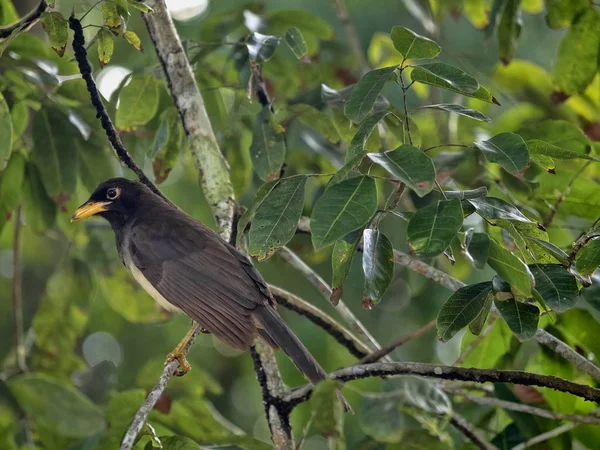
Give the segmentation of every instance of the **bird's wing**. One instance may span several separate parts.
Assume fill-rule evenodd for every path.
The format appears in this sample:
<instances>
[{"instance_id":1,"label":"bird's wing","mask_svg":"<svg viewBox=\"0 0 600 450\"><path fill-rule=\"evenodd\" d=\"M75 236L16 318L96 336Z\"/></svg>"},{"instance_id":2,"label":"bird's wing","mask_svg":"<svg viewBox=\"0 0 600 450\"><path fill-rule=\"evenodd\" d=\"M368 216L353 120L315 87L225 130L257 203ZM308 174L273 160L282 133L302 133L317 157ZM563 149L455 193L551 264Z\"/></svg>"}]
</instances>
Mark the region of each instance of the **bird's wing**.
<instances>
[{"instance_id":1,"label":"bird's wing","mask_svg":"<svg viewBox=\"0 0 600 450\"><path fill-rule=\"evenodd\" d=\"M192 219L180 217L176 221L172 215L167 224L159 221L140 221L133 226L129 244L131 260L149 282L165 299L179 308L202 326L219 338L237 348L246 348L251 345L256 333L256 326L250 313L258 306L269 304L270 295L265 282L246 257L220 239L216 234Z\"/></svg>"}]
</instances>

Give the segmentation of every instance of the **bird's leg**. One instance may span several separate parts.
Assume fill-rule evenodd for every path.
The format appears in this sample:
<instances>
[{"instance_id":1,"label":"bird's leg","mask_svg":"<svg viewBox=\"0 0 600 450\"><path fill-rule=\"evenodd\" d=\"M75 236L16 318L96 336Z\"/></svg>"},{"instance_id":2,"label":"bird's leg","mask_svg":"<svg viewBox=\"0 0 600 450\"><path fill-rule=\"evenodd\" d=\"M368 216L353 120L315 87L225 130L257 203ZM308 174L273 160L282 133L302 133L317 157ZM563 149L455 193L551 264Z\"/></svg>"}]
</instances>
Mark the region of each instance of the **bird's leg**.
<instances>
[{"instance_id":1,"label":"bird's leg","mask_svg":"<svg viewBox=\"0 0 600 450\"><path fill-rule=\"evenodd\" d=\"M179 376L183 376L192 369L186 358L186 349L190 340L195 333L199 330L203 330L201 326L197 322L192 321L192 326L184 337L175 348L173 351L168 354L166 359L165 364L166 365L175 360L179 361L179 366L174 375Z\"/></svg>"}]
</instances>

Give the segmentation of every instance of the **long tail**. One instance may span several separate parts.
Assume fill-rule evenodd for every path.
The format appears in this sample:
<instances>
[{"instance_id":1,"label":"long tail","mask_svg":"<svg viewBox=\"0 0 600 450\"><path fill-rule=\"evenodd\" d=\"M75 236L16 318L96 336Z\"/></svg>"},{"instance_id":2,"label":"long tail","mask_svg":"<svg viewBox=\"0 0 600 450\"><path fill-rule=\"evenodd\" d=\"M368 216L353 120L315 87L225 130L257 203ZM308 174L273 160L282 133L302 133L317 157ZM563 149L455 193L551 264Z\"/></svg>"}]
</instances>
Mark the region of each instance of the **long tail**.
<instances>
[{"instance_id":1,"label":"long tail","mask_svg":"<svg viewBox=\"0 0 600 450\"><path fill-rule=\"evenodd\" d=\"M311 383L315 384L323 380L328 378L327 374L311 354L297 337L272 307L258 307L253 311L253 315L261 327L259 330L260 336L271 345L279 347L288 356ZM338 392L338 397L342 402L346 411L352 411L351 407L342 394Z\"/></svg>"}]
</instances>

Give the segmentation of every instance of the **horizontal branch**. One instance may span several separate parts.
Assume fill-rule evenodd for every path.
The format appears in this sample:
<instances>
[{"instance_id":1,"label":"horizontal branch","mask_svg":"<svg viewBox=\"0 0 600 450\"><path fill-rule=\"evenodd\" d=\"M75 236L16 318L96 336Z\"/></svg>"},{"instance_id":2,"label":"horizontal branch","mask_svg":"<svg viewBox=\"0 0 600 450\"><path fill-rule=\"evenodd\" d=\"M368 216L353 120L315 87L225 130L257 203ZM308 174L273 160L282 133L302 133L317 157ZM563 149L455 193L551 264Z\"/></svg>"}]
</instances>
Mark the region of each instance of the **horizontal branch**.
<instances>
[{"instance_id":1,"label":"horizontal branch","mask_svg":"<svg viewBox=\"0 0 600 450\"><path fill-rule=\"evenodd\" d=\"M24 16L16 22L12 24L7 25L0 27L0 40L7 38L16 30L23 30L28 27L34 25L41 15L46 9L47 5L45 0L41 0L36 8Z\"/></svg>"},{"instance_id":2,"label":"horizontal branch","mask_svg":"<svg viewBox=\"0 0 600 450\"><path fill-rule=\"evenodd\" d=\"M568 423L547 432L538 435L516 446L515 446L510 450L524 450L551 439L570 431L579 425L578 424L572 423Z\"/></svg>"},{"instance_id":3,"label":"horizontal branch","mask_svg":"<svg viewBox=\"0 0 600 450\"><path fill-rule=\"evenodd\" d=\"M466 381L473 381L479 383L487 382L517 384L550 388L561 392L565 392L600 404L600 390L589 386L576 383L556 377L515 370L505 370L466 368L423 363L405 362L396 362L394 363L377 363L347 367L330 374L331 378L346 382L352 380L373 377L400 375L414 375L440 379ZM293 404L301 403L309 398L314 387L310 384L294 391L286 400Z\"/></svg>"},{"instance_id":4,"label":"horizontal branch","mask_svg":"<svg viewBox=\"0 0 600 450\"><path fill-rule=\"evenodd\" d=\"M418 273L431 280L443 286L452 291L455 291L466 285L464 283L441 270L438 269L416 258L397 250L394 250L394 259L395 263L406 267L414 272Z\"/></svg>"}]
</instances>

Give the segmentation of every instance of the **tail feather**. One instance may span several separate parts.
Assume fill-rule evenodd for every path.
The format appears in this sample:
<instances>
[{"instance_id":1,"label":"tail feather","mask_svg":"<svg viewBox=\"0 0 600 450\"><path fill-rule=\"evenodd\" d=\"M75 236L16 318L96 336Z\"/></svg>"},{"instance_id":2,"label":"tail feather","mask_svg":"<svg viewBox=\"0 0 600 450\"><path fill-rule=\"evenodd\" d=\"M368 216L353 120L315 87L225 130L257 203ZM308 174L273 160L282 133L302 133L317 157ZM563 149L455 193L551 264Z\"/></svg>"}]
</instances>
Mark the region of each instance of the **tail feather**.
<instances>
[{"instance_id":1,"label":"tail feather","mask_svg":"<svg viewBox=\"0 0 600 450\"><path fill-rule=\"evenodd\" d=\"M260 307L253 311L253 315L260 326L259 331L259 335L270 345L278 347L288 356L311 383L315 384L328 378L327 374L311 354L272 307ZM341 393L337 393L347 412L353 410Z\"/></svg>"}]
</instances>

